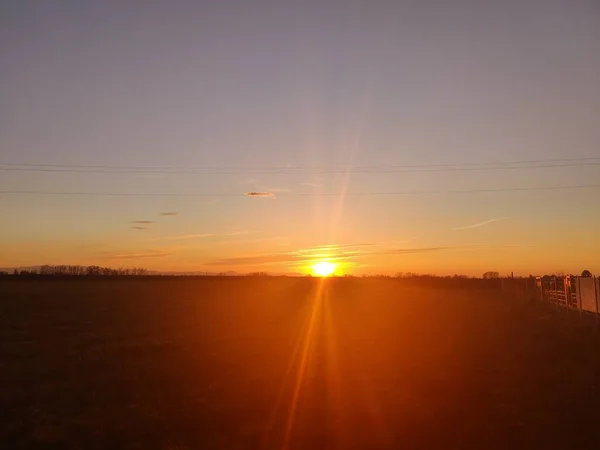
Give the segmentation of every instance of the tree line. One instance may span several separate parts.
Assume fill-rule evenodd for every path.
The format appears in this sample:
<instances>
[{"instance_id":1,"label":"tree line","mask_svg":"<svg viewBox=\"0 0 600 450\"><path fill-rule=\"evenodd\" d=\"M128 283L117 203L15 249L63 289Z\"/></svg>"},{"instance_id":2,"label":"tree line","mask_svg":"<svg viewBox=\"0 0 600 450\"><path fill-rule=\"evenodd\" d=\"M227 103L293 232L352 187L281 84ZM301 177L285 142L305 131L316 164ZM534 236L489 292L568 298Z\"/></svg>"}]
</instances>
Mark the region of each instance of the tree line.
<instances>
[{"instance_id":1,"label":"tree line","mask_svg":"<svg viewBox=\"0 0 600 450\"><path fill-rule=\"evenodd\" d=\"M119 276L144 276L151 275L147 269L139 268L118 268L118 269L93 265L89 266L73 265L44 265L36 269L14 269L12 273L4 272L0 272L0 275L6 276L10 275L22 277L44 276L42 277L67 276L95 277L106 276L116 277Z\"/></svg>"}]
</instances>

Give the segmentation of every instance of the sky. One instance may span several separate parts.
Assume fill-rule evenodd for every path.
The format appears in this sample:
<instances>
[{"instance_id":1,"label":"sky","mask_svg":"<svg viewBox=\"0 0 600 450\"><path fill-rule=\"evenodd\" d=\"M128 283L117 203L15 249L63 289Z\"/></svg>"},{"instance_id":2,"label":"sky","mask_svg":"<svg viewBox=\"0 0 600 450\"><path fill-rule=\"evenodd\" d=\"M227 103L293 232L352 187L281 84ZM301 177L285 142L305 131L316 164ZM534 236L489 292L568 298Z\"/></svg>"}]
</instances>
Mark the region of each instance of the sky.
<instances>
[{"instance_id":1,"label":"sky","mask_svg":"<svg viewBox=\"0 0 600 450\"><path fill-rule=\"evenodd\" d=\"M520 274L600 272L600 4L594 0L421 1L333 0L276 1L104 1L100 2L4 0L0 6L0 267L52 264L92 264L166 271L265 271L277 273L306 273L311 263L325 259L340 262L339 272L356 274L408 272L479 275L487 270Z\"/></svg>"}]
</instances>

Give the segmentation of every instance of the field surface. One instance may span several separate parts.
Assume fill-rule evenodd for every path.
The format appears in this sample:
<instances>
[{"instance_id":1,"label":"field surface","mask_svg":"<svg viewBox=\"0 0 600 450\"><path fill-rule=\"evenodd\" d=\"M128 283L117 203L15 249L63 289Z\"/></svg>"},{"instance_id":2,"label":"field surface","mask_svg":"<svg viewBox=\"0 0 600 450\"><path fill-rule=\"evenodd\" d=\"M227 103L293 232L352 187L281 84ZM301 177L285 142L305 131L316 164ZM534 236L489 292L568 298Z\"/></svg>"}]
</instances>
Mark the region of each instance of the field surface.
<instances>
[{"instance_id":1,"label":"field surface","mask_svg":"<svg viewBox=\"0 0 600 450\"><path fill-rule=\"evenodd\" d=\"M200 280L35 281L0 281L0 447L8 449L413 449L538 449L600 448L600 337L591 318L504 296L496 290L422 287L384 279L209 278Z\"/></svg>"}]
</instances>

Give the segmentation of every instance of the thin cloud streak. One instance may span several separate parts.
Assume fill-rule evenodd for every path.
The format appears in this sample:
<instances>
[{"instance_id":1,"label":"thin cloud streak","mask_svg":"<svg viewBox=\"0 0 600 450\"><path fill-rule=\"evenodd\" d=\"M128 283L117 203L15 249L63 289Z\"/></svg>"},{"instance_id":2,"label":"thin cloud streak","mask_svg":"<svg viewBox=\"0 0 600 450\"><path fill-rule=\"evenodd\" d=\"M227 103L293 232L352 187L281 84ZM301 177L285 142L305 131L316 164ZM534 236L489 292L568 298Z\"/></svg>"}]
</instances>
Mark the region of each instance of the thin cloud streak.
<instances>
[{"instance_id":1,"label":"thin cloud streak","mask_svg":"<svg viewBox=\"0 0 600 450\"><path fill-rule=\"evenodd\" d=\"M321 245L313 247L298 250L294 253L301 254L309 254L317 252L331 252L340 251L358 248L371 247L379 248L383 247L386 248L390 248L395 245L403 245L407 244L411 242L410 240L399 240L395 241L391 241L371 242L365 243L343 244L331 244Z\"/></svg>"},{"instance_id":2,"label":"thin cloud streak","mask_svg":"<svg viewBox=\"0 0 600 450\"><path fill-rule=\"evenodd\" d=\"M272 192L263 192L252 191L244 193L245 196L252 197L274 197L274 193Z\"/></svg>"},{"instance_id":3,"label":"thin cloud streak","mask_svg":"<svg viewBox=\"0 0 600 450\"><path fill-rule=\"evenodd\" d=\"M226 266L260 265L274 263L289 263L297 260L296 256L286 253L267 254L250 256L246 256L226 258L219 259L208 263L209 265Z\"/></svg>"},{"instance_id":4,"label":"thin cloud streak","mask_svg":"<svg viewBox=\"0 0 600 450\"><path fill-rule=\"evenodd\" d=\"M276 253L272 254L225 258L209 262L208 265L225 266L264 265L277 263L296 264L304 264L321 258L302 257L289 253ZM325 259L332 261L339 261L354 258L354 255L350 256L344 255L335 255L333 256L329 256Z\"/></svg>"},{"instance_id":5,"label":"thin cloud streak","mask_svg":"<svg viewBox=\"0 0 600 450\"><path fill-rule=\"evenodd\" d=\"M235 236L252 234L252 232L248 231L234 231L236 232L232 232L221 234L223 236Z\"/></svg>"},{"instance_id":6,"label":"thin cloud streak","mask_svg":"<svg viewBox=\"0 0 600 450\"><path fill-rule=\"evenodd\" d=\"M137 221L133 221L130 223L139 224L150 224L154 223L153 221L145 220L135 220Z\"/></svg>"},{"instance_id":7,"label":"thin cloud streak","mask_svg":"<svg viewBox=\"0 0 600 450\"><path fill-rule=\"evenodd\" d=\"M192 234L176 236L172 236L163 238L157 240L175 240L194 239L206 238L208 237L217 236L216 234L212 233L203 233L201 234Z\"/></svg>"},{"instance_id":8,"label":"thin cloud streak","mask_svg":"<svg viewBox=\"0 0 600 450\"><path fill-rule=\"evenodd\" d=\"M508 219L508 217L499 217L501 218L496 218L488 220L474 224L471 225L454 228L453 230L463 230L476 228L484 226L493 223Z\"/></svg>"},{"instance_id":9,"label":"thin cloud streak","mask_svg":"<svg viewBox=\"0 0 600 450\"><path fill-rule=\"evenodd\" d=\"M394 248L382 249L376 247L377 243L367 244L353 244L341 245L336 248L322 247L285 252L232 257L215 260L207 263L211 266L240 266L263 265L282 263L292 265L301 265L324 259L332 261L348 261L353 262L358 259L384 255L406 255L421 254L453 250L484 250L521 248L521 245L476 245L454 246L420 247ZM371 247L367 250L345 251L349 248L362 247Z\"/></svg>"},{"instance_id":10,"label":"thin cloud streak","mask_svg":"<svg viewBox=\"0 0 600 450\"><path fill-rule=\"evenodd\" d=\"M177 216L178 214L178 212L162 212L158 214L161 216Z\"/></svg>"},{"instance_id":11,"label":"thin cloud streak","mask_svg":"<svg viewBox=\"0 0 600 450\"><path fill-rule=\"evenodd\" d=\"M394 249L374 251L336 252L335 249L324 249L322 253L314 254L315 249L302 250L287 252L225 258L209 262L208 265L227 266L235 266L258 265L280 263L295 264L299 264L311 262L315 260L325 259L335 261L349 260L379 255L410 254L425 253L450 249L455 247L418 247L414 248Z\"/></svg>"},{"instance_id":12,"label":"thin cloud streak","mask_svg":"<svg viewBox=\"0 0 600 450\"><path fill-rule=\"evenodd\" d=\"M237 231L225 233L201 233L182 235L175 236L171 236L160 238L155 239L155 241L166 240L176 240L195 239L199 239L213 237L238 236L252 234L252 232L243 230L241 231Z\"/></svg>"},{"instance_id":13,"label":"thin cloud streak","mask_svg":"<svg viewBox=\"0 0 600 450\"><path fill-rule=\"evenodd\" d=\"M138 230L146 230L147 228L148 227L138 226L132 226L131 229Z\"/></svg>"},{"instance_id":14,"label":"thin cloud streak","mask_svg":"<svg viewBox=\"0 0 600 450\"><path fill-rule=\"evenodd\" d=\"M386 252L378 253L379 254L407 254L426 253L445 250L458 248L456 247L424 247L420 248L394 249Z\"/></svg>"},{"instance_id":15,"label":"thin cloud streak","mask_svg":"<svg viewBox=\"0 0 600 450\"><path fill-rule=\"evenodd\" d=\"M375 246L375 243L361 243L357 244L345 244L337 245L335 244L319 246L303 249L298 250L294 253L301 255L310 255L311 253L324 252L331 252L338 251L342 249L347 249L359 247L364 247Z\"/></svg>"},{"instance_id":16,"label":"thin cloud streak","mask_svg":"<svg viewBox=\"0 0 600 450\"><path fill-rule=\"evenodd\" d=\"M153 258L169 256L173 253L158 251L149 251L147 252L141 252L127 253L115 254L107 256L107 259L128 259L149 258Z\"/></svg>"}]
</instances>

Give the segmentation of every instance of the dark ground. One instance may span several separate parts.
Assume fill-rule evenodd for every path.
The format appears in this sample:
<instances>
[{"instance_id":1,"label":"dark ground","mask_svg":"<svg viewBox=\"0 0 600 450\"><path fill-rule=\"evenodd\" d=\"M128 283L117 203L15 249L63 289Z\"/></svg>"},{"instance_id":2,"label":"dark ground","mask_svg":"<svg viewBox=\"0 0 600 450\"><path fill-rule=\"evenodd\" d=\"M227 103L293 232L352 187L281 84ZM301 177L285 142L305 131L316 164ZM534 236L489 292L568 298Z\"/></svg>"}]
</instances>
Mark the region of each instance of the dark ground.
<instances>
[{"instance_id":1,"label":"dark ground","mask_svg":"<svg viewBox=\"0 0 600 450\"><path fill-rule=\"evenodd\" d=\"M246 279L0 282L0 448L133 449L281 449L361 449L414 448L545 449L600 448L600 335L590 317L555 311L549 306L508 299L496 291L410 287L393 280L349 279L314 280L287 278Z\"/></svg>"}]
</instances>

